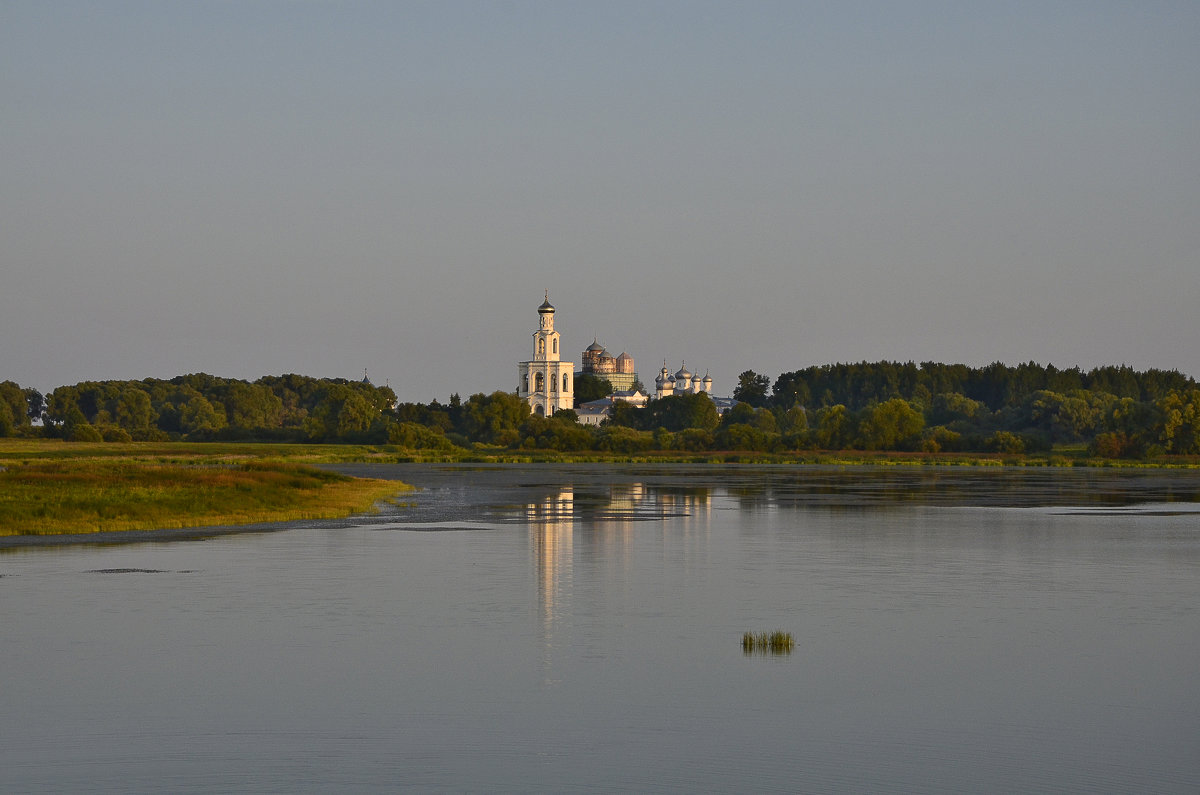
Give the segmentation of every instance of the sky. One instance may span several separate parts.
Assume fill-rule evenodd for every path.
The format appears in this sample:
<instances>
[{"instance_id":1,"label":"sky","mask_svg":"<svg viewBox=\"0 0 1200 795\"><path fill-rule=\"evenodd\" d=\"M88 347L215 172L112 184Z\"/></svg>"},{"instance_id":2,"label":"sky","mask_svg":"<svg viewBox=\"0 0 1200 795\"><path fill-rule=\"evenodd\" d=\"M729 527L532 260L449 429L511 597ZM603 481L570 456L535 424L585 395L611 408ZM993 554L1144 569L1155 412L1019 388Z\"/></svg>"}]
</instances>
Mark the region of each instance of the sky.
<instances>
[{"instance_id":1,"label":"sky","mask_svg":"<svg viewBox=\"0 0 1200 795\"><path fill-rule=\"evenodd\" d=\"M574 362L593 340L632 356L648 386L661 366L711 373L716 394L729 395L745 369L770 376L825 363L888 360L1162 368L1200 377L1200 8L1193 2L480 2L0 2L0 378L44 391L85 380L161 378L200 371L245 380L280 373L386 381L405 402L517 388L517 362L531 357L538 306L549 292L566 352Z\"/></svg>"}]
</instances>

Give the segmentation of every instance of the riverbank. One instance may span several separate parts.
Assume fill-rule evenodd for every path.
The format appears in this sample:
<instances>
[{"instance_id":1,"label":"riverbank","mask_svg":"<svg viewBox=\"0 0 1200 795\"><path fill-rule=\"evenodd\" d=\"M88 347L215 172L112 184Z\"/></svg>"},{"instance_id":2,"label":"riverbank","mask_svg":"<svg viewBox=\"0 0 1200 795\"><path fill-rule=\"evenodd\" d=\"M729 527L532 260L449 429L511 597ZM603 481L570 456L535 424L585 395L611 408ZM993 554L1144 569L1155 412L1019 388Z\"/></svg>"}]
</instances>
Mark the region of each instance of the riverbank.
<instances>
[{"instance_id":1,"label":"riverbank","mask_svg":"<svg viewBox=\"0 0 1200 795\"><path fill-rule=\"evenodd\" d=\"M1157 469L1200 469L1200 456L1162 456L1151 459L1115 459L1090 456L1084 446L1065 446L1037 454L888 452L851 450L810 450L772 453L745 451L688 452L679 450L649 451L634 454L592 451L571 453L549 450L521 450L478 444L469 449L415 449L392 445L316 444L249 442L138 442L116 443L67 442L55 439L8 439L0 439L0 468L13 463L62 459L105 459L153 463L242 463L254 461L311 464L377 463L542 464L765 464L829 466L1006 467L1060 468L1065 467Z\"/></svg>"},{"instance_id":2,"label":"riverbank","mask_svg":"<svg viewBox=\"0 0 1200 795\"><path fill-rule=\"evenodd\" d=\"M635 455L522 452L493 448L453 451L415 451L391 446L248 443L145 442L141 443L76 443L44 439L0 439L0 539L83 538L104 534L152 533L160 536L212 532L212 528L278 527L287 522L335 519L365 513L412 488L403 482L371 477L371 467L354 468L355 464L442 464L477 465L548 464L560 467L623 465L881 467L916 470L964 467L1042 469L1092 467L1152 470L1200 468L1195 457L1157 461L1118 461L1086 458L1079 451L1061 450L1042 456L881 453L851 451L774 454L729 452L688 455L673 451Z\"/></svg>"},{"instance_id":3,"label":"riverbank","mask_svg":"<svg viewBox=\"0 0 1200 795\"><path fill-rule=\"evenodd\" d=\"M159 532L337 518L368 512L381 501L394 500L410 487L394 481L355 477L316 468L303 460L318 457L308 450L281 451L270 446L154 444L140 445L73 444L38 440L6 440L0 446L0 537L85 536L136 531ZM327 451L335 458L340 451Z\"/></svg>"}]
</instances>

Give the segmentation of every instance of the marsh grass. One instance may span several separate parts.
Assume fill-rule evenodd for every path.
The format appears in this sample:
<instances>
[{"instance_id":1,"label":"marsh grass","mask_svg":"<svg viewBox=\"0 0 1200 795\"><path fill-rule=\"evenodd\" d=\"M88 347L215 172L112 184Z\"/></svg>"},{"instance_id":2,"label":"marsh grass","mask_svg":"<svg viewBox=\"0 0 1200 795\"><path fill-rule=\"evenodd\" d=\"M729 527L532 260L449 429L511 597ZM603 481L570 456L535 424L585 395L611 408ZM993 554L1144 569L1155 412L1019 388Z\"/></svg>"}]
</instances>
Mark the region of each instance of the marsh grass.
<instances>
[{"instance_id":1,"label":"marsh grass","mask_svg":"<svg viewBox=\"0 0 1200 795\"><path fill-rule=\"evenodd\" d=\"M57 439L27 438L0 439L0 466L8 462L65 459L73 460L97 458L163 463L204 463L225 462L230 463L255 460L308 463L331 463L380 461L389 462L396 458L395 451L387 446L336 444L304 444L241 442L69 442Z\"/></svg>"},{"instance_id":2,"label":"marsh grass","mask_svg":"<svg viewBox=\"0 0 1200 795\"><path fill-rule=\"evenodd\" d=\"M0 438L0 468L17 462L93 458L154 463L236 463L254 461L313 463L578 463L749 464L841 466L871 466L1072 467L1119 467L1157 469L1200 468L1200 456L1171 456L1145 461L1088 458L1084 447L1062 447L1049 454L1010 455L966 453L919 453L852 451L798 451L777 453L650 451L634 454L596 452L516 451L505 448L478 445L473 449L415 451L390 445L312 444L251 442L167 442L89 443L37 438Z\"/></svg>"},{"instance_id":3,"label":"marsh grass","mask_svg":"<svg viewBox=\"0 0 1200 795\"><path fill-rule=\"evenodd\" d=\"M328 519L369 511L380 501L391 499L409 487L399 482L353 478L296 463L253 461L237 464L197 460L186 463L156 463L109 458L87 457L10 463L0 470L0 536L71 534L243 524L308 519Z\"/></svg>"},{"instance_id":4,"label":"marsh grass","mask_svg":"<svg viewBox=\"0 0 1200 795\"><path fill-rule=\"evenodd\" d=\"M770 633L765 632L757 633L747 632L743 634L742 641L743 652L748 655L758 654L785 655L790 654L794 648L794 639L792 633L778 630Z\"/></svg>"}]
</instances>

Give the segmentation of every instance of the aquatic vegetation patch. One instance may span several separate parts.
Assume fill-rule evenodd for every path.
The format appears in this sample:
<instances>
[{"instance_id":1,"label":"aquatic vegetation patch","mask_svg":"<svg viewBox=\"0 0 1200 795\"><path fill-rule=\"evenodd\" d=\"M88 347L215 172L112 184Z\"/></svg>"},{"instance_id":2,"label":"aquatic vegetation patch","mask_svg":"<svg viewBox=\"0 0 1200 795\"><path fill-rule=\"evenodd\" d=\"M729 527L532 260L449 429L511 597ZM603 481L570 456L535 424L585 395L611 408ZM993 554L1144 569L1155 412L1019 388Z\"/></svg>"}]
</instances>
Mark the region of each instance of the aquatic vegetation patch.
<instances>
[{"instance_id":1,"label":"aquatic vegetation patch","mask_svg":"<svg viewBox=\"0 0 1200 795\"><path fill-rule=\"evenodd\" d=\"M168 573L167 570L138 568L109 568L105 569L90 569L87 573L111 574L164 573Z\"/></svg>"},{"instance_id":2,"label":"aquatic vegetation patch","mask_svg":"<svg viewBox=\"0 0 1200 795\"><path fill-rule=\"evenodd\" d=\"M759 654L784 655L790 654L794 649L794 639L792 633L778 630L771 632L763 632L757 633L747 632L742 635L742 648L744 653L748 655Z\"/></svg>"}]
</instances>

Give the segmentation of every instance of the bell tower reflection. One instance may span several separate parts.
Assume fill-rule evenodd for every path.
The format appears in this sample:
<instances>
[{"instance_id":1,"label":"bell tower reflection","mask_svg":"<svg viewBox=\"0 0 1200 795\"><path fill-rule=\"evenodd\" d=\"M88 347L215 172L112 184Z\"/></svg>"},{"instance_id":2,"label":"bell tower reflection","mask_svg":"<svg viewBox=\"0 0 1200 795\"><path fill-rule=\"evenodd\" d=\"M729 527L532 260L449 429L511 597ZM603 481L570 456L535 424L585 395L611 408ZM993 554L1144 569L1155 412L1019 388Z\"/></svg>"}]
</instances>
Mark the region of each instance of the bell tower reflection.
<instances>
[{"instance_id":1,"label":"bell tower reflection","mask_svg":"<svg viewBox=\"0 0 1200 795\"><path fill-rule=\"evenodd\" d=\"M541 501L526 505L526 516L530 526L531 552L537 577L538 599L547 672L556 640L555 635L556 618L569 614L573 583L574 494L571 488L565 488Z\"/></svg>"},{"instance_id":2,"label":"bell tower reflection","mask_svg":"<svg viewBox=\"0 0 1200 795\"><path fill-rule=\"evenodd\" d=\"M604 586L624 582L638 563L635 554L639 547L651 558L661 554L668 545L678 548L685 559L707 554L713 495L709 488L652 487L638 482L612 484L600 487L564 486L537 501L524 504L524 514L529 530L531 563L536 577L545 682L553 683L554 659L571 643L588 642L586 637L571 637L579 630L573 599L578 574L581 592L591 593L598 581Z\"/></svg>"}]
</instances>

